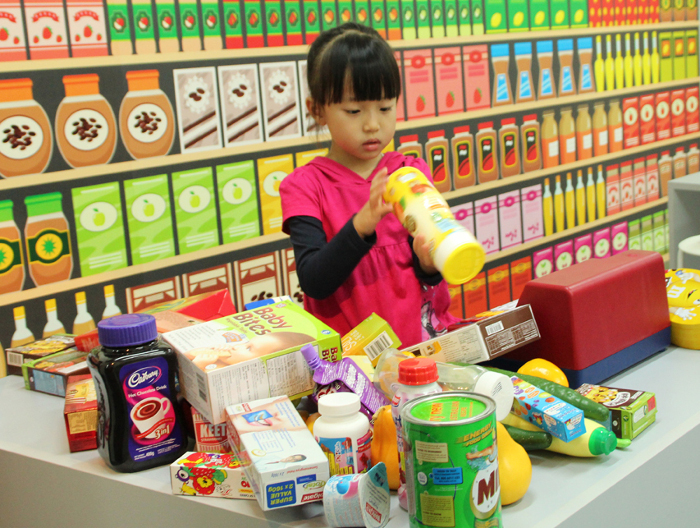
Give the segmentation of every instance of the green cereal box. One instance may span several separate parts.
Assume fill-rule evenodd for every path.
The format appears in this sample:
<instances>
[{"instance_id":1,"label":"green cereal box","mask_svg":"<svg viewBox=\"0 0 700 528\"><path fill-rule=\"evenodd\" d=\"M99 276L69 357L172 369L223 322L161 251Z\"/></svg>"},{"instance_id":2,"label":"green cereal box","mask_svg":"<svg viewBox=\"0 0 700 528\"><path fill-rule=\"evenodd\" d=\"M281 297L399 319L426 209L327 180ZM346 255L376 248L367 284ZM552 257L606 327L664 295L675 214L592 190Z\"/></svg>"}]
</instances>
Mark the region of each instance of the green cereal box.
<instances>
[{"instance_id":1,"label":"green cereal box","mask_svg":"<svg viewBox=\"0 0 700 528\"><path fill-rule=\"evenodd\" d=\"M430 9L429 0L416 0L417 29L418 38L421 39L431 38L430 19Z\"/></svg>"},{"instance_id":2,"label":"green cereal box","mask_svg":"<svg viewBox=\"0 0 700 528\"><path fill-rule=\"evenodd\" d=\"M530 27L532 31L547 30L551 29L550 14L550 6L548 0L530 0L529 8L530 20Z\"/></svg>"},{"instance_id":3,"label":"green cereal box","mask_svg":"<svg viewBox=\"0 0 700 528\"><path fill-rule=\"evenodd\" d=\"M337 11L336 4L335 0L321 0L321 26L323 31L334 28L338 25L338 16Z\"/></svg>"},{"instance_id":4,"label":"green cereal box","mask_svg":"<svg viewBox=\"0 0 700 528\"><path fill-rule=\"evenodd\" d=\"M568 0L551 0L550 4L551 8L551 25L552 29L562 29L570 27L570 21Z\"/></svg>"},{"instance_id":5,"label":"green cereal box","mask_svg":"<svg viewBox=\"0 0 700 528\"><path fill-rule=\"evenodd\" d=\"M588 0L570 0L570 9L571 27L576 28L589 27L589 23Z\"/></svg>"},{"instance_id":6,"label":"green cereal box","mask_svg":"<svg viewBox=\"0 0 700 528\"><path fill-rule=\"evenodd\" d=\"M641 249L641 241L640 220L636 219L628 223L629 234L628 235L628 250L637 250Z\"/></svg>"},{"instance_id":7,"label":"green cereal box","mask_svg":"<svg viewBox=\"0 0 700 528\"><path fill-rule=\"evenodd\" d=\"M652 214L653 246L653 250L660 253L666 253L668 249L665 244L664 221L664 215L663 211L658 211Z\"/></svg>"},{"instance_id":8,"label":"green cereal box","mask_svg":"<svg viewBox=\"0 0 700 528\"><path fill-rule=\"evenodd\" d=\"M279 47L284 46L283 24L282 17L282 6L280 0L264 0L265 18L265 30L267 34L267 46L272 47Z\"/></svg>"},{"instance_id":9,"label":"green cereal box","mask_svg":"<svg viewBox=\"0 0 700 528\"><path fill-rule=\"evenodd\" d=\"M132 263L136 265L175 256L174 236L167 175L166 174L129 180L124 182L128 228Z\"/></svg>"},{"instance_id":10,"label":"green cereal box","mask_svg":"<svg viewBox=\"0 0 700 528\"><path fill-rule=\"evenodd\" d=\"M688 30L686 33L686 55L687 59L686 66L686 74L687 78L697 77L699 68L698 61L697 45L698 35L698 30Z\"/></svg>"},{"instance_id":11,"label":"green cereal box","mask_svg":"<svg viewBox=\"0 0 700 528\"><path fill-rule=\"evenodd\" d=\"M219 238L216 214L216 206L214 200L213 176L211 167L173 173L172 178L176 216L177 236L180 255L219 245Z\"/></svg>"},{"instance_id":12,"label":"green cereal box","mask_svg":"<svg viewBox=\"0 0 700 528\"><path fill-rule=\"evenodd\" d=\"M652 219L652 215L648 215L641 218L641 249L645 251L653 251L653 238Z\"/></svg>"},{"instance_id":13,"label":"green cereal box","mask_svg":"<svg viewBox=\"0 0 700 528\"><path fill-rule=\"evenodd\" d=\"M260 235L259 216L255 172L253 161L244 161L236 163L216 166L216 172L220 217L222 229L222 238L224 244L256 237Z\"/></svg>"},{"instance_id":14,"label":"green cereal box","mask_svg":"<svg viewBox=\"0 0 700 528\"><path fill-rule=\"evenodd\" d=\"M401 17L402 27L402 38L405 40L413 40L417 38L416 21L416 6L414 0L400 0Z\"/></svg>"},{"instance_id":15,"label":"green cereal box","mask_svg":"<svg viewBox=\"0 0 700 528\"><path fill-rule=\"evenodd\" d=\"M225 40L225 49L243 48L244 44L243 39L243 33L242 29L243 25L241 10L239 2L230 0L224 0L223 5Z\"/></svg>"},{"instance_id":16,"label":"green cereal box","mask_svg":"<svg viewBox=\"0 0 700 528\"><path fill-rule=\"evenodd\" d=\"M305 43L310 44L317 38L320 32L320 26L319 3L317 0L302 0L303 16L303 23Z\"/></svg>"},{"instance_id":17,"label":"green cereal box","mask_svg":"<svg viewBox=\"0 0 700 528\"><path fill-rule=\"evenodd\" d=\"M503 33L507 31L506 4L505 0L484 0L486 31L487 34L499 33Z\"/></svg>"},{"instance_id":18,"label":"green cereal box","mask_svg":"<svg viewBox=\"0 0 700 528\"><path fill-rule=\"evenodd\" d=\"M471 15L471 8L469 0L458 0L458 12L459 32L459 36L469 36L472 34Z\"/></svg>"},{"instance_id":19,"label":"green cereal box","mask_svg":"<svg viewBox=\"0 0 700 528\"><path fill-rule=\"evenodd\" d=\"M673 56L673 80L684 80L686 77L686 64L687 60L686 53L685 31L673 31Z\"/></svg>"},{"instance_id":20,"label":"green cereal box","mask_svg":"<svg viewBox=\"0 0 700 528\"><path fill-rule=\"evenodd\" d=\"M445 0L444 4L445 8L445 14L446 36L450 37L459 36L458 14L457 9L457 0Z\"/></svg>"},{"instance_id":21,"label":"green cereal box","mask_svg":"<svg viewBox=\"0 0 700 528\"><path fill-rule=\"evenodd\" d=\"M75 215L76 233L78 241L78 251L82 277L88 276L111 270L121 269L127 266L127 259L119 184L115 182L110 183L72 189L73 210Z\"/></svg>"},{"instance_id":22,"label":"green cereal box","mask_svg":"<svg viewBox=\"0 0 700 528\"><path fill-rule=\"evenodd\" d=\"M508 32L520 32L529 30L528 1L526 0L508 0L507 4L508 16Z\"/></svg>"},{"instance_id":23,"label":"green cereal box","mask_svg":"<svg viewBox=\"0 0 700 528\"><path fill-rule=\"evenodd\" d=\"M611 429L617 438L632 440L648 427L656 421L657 407L654 393L637 390L633 390L587 384L583 384L576 390L586 398L601 404L610 409L611 413Z\"/></svg>"},{"instance_id":24,"label":"green cereal box","mask_svg":"<svg viewBox=\"0 0 700 528\"><path fill-rule=\"evenodd\" d=\"M444 5L442 0L429 0L431 25L432 27L432 38L445 38L445 26Z\"/></svg>"},{"instance_id":25,"label":"green cereal box","mask_svg":"<svg viewBox=\"0 0 700 528\"><path fill-rule=\"evenodd\" d=\"M400 4L399 0L386 0L387 22L387 35L389 40L401 40L401 27Z\"/></svg>"},{"instance_id":26,"label":"green cereal box","mask_svg":"<svg viewBox=\"0 0 700 528\"><path fill-rule=\"evenodd\" d=\"M387 35L386 17L386 8L384 0L370 0L370 15L371 27L377 31L382 38L386 39Z\"/></svg>"},{"instance_id":27,"label":"green cereal box","mask_svg":"<svg viewBox=\"0 0 700 528\"><path fill-rule=\"evenodd\" d=\"M338 8L339 24L343 24L353 20L353 5L352 0L339 0L338 4ZM399 27L400 30L400 24Z\"/></svg>"},{"instance_id":28,"label":"green cereal box","mask_svg":"<svg viewBox=\"0 0 700 528\"><path fill-rule=\"evenodd\" d=\"M343 356L352 356L366 354L374 367L378 364L380 354L388 348L394 348L398 349L403 345L389 324L375 313L374 313L367 318L341 338L341 345Z\"/></svg>"},{"instance_id":29,"label":"green cereal box","mask_svg":"<svg viewBox=\"0 0 700 528\"><path fill-rule=\"evenodd\" d=\"M471 0L471 12L472 34L475 35L483 35L485 30L484 25L484 13L483 0Z\"/></svg>"},{"instance_id":30,"label":"green cereal box","mask_svg":"<svg viewBox=\"0 0 700 528\"><path fill-rule=\"evenodd\" d=\"M293 399L310 394L314 387L312 372L299 350L306 344L313 344L322 360L337 361L341 360L340 335L291 301L282 301L197 325L164 333L164 338L177 352L183 396L212 424L223 423L227 406L275 396L286 395Z\"/></svg>"},{"instance_id":31,"label":"green cereal box","mask_svg":"<svg viewBox=\"0 0 700 528\"><path fill-rule=\"evenodd\" d=\"M297 0L286 0L283 2L284 10L284 30L286 34L286 42L288 46L302 45L303 42L301 24L301 3Z\"/></svg>"},{"instance_id":32,"label":"green cereal box","mask_svg":"<svg viewBox=\"0 0 700 528\"><path fill-rule=\"evenodd\" d=\"M263 25L262 2L259 0L244 0L243 5L243 10L245 22L246 42L246 46L250 48L255 47L264 47Z\"/></svg>"}]
</instances>

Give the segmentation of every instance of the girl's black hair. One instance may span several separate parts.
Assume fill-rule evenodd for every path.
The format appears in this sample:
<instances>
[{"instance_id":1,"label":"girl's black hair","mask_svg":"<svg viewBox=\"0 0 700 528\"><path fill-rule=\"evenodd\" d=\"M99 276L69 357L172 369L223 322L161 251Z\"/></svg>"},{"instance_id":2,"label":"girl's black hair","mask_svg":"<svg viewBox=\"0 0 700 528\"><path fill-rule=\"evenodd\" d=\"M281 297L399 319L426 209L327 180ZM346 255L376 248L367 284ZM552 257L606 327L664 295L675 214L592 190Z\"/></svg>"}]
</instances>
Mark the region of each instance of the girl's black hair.
<instances>
[{"instance_id":1,"label":"girl's black hair","mask_svg":"<svg viewBox=\"0 0 700 528\"><path fill-rule=\"evenodd\" d=\"M355 101L373 101L398 98L401 92L401 80L398 65L391 48L379 35L376 30L353 22L349 22L324 32L315 40L309 51L307 65L307 77L310 94L315 106L320 106L342 102L346 82L350 82Z\"/></svg>"}]
</instances>

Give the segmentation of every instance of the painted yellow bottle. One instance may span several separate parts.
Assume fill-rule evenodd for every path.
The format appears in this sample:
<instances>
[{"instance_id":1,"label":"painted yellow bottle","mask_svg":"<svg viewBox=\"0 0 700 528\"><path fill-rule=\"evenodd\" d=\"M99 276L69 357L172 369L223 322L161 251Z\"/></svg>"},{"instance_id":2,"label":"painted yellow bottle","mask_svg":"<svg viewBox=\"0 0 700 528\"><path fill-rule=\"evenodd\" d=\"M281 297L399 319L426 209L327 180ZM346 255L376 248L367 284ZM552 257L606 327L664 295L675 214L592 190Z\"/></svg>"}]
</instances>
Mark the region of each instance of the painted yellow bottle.
<instances>
[{"instance_id":1,"label":"painted yellow bottle","mask_svg":"<svg viewBox=\"0 0 700 528\"><path fill-rule=\"evenodd\" d=\"M660 59L658 51L657 42L657 32L653 30L651 39L652 39L651 67L651 82L655 84L660 82Z\"/></svg>"},{"instance_id":2,"label":"painted yellow bottle","mask_svg":"<svg viewBox=\"0 0 700 528\"><path fill-rule=\"evenodd\" d=\"M639 33L635 31L634 36L634 43L635 53L633 61L634 69L634 86L641 86L643 81L642 60L639 38Z\"/></svg>"},{"instance_id":3,"label":"painted yellow bottle","mask_svg":"<svg viewBox=\"0 0 700 528\"><path fill-rule=\"evenodd\" d=\"M597 213L598 219L604 218L606 215L606 194L605 181L603 175L603 168L602 164L598 166L598 175L596 183L596 197Z\"/></svg>"},{"instance_id":4,"label":"painted yellow bottle","mask_svg":"<svg viewBox=\"0 0 700 528\"><path fill-rule=\"evenodd\" d=\"M567 178L565 190L566 223L567 230L573 228L576 224L575 201L575 191L573 185L571 172L567 173Z\"/></svg>"},{"instance_id":5,"label":"painted yellow bottle","mask_svg":"<svg viewBox=\"0 0 700 528\"><path fill-rule=\"evenodd\" d=\"M7 367L6 363L5 354L3 347L0 344L0 378L7 376Z\"/></svg>"},{"instance_id":6,"label":"painted yellow bottle","mask_svg":"<svg viewBox=\"0 0 700 528\"><path fill-rule=\"evenodd\" d=\"M96 328L95 323L87 308L86 297L84 290L79 292L76 292L75 297L77 314L74 321L72 333L76 335L80 335L88 332Z\"/></svg>"},{"instance_id":7,"label":"painted yellow bottle","mask_svg":"<svg viewBox=\"0 0 700 528\"><path fill-rule=\"evenodd\" d=\"M42 339L58 333L65 333L64 324L58 319L56 302L55 298L45 300L45 307L47 322L43 330Z\"/></svg>"},{"instance_id":8,"label":"painted yellow bottle","mask_svg":"<svg viewBox=\"0 0 700 528\"><path fill-rule=\"evenodd\" d=\"M623 58L622 45L621 34L617 33L615 39L615 51L616 51L614 63L615 73L615 81L616 89L624 89L624 63Z\"/></svg>"},{"instance_id":9,"label":"painted yellow bottle","mask_svg":"<svg viewBox=\"0 0 700 528\"><path fill-rule=\"evenodd\" d=\"M577 225L582 225L586 223L586 198L585 187L583 183L582 171L579 169L577 172L577 181L575 189L576 203L576 209Z\"/></svg>"},{"instance_id":10,"label":"painted yellow bottle","mask_svg":"<svg viewBox=\"0 0 700 528\"><path fill-rule=\"evenodd\" d=\"M584 418L585 430L587 431L582 435L568 442L552 437L552 443L547 450L570 456L579 457L593 457L601 455L608 455L616 449L618 443L615 434L608 430L600 424L590 419ZM522 418L509 413L507 417L501 421L503 424L529 431L542 431L539 427Z\"/></svg>"},{"instance_id":11,"label":"painted yellow bottle","mask_svg":"<svg viewBox=\"0 0 700 528\"><path fill-rule=\"evenodd\" d=\"M13 314L15 325L15 331L12 336L10 347L16 347L36 341L33 333L28 328L26 322L26 314L24 306L18 306L13 309Z\"/></svg>"},{"instance_id":12,"label":"painted yellow bottle","mask_svg":"<svg viewBox=\"0 0 700 528\"><path fill-rule=\"evenodd\" d=\"M588 167L587 173L586 192L586 200L588 221L591 222L596 219L596 196L595 183L593 179L593 171L592 167Z\"/></svg>"},{"instance_id":13,"label":"painted yellow bottle","mask_svg":"<svg viewBox=\"0 0 700 528\"><path fill-rule=\"evenodd\" d=\"M596 89L599 92L603 92L605 89L605 69L602 50L602 38L600 35L596 37L596 58L594 64L594 69Z\"/></svg>"},{"instance_id":14,"label":"painted yellow bottle","mask_svg":"<svg viewBox=\"0 0 700 528\"><path fill-rule=\"evenodd\" d=\"M431 246L431 256L437 269L441 272L446 281L451 284L463 284L475 277L481 270L485 261L484 249L470 232L456 221L444 199L421 171L411 167L403 167L389 176L384 197L385 202L392 204L397 218L414 237L421 233Z\"/></svg>"},{"instance_id":15,"label":"painted yellow bottle","mask_svg":"<svg viewBox=\"0 0 700 528\"><path fill-rule=\"evenodd\" d=\"M644 31L642 36L643 40L642 70L643 80L643 84L646 85L651 84L651 56L649 52L648 39L648 32Z\"/></svg>"},{"instance_id":16,"label":"painted yellow bottle","mask_svg":"<svg viewBox=\"0 0 700 528\"><path fill-rule=\"evenodd\" d=\"M554 217L552 196L550 186L550 182L549 178L545 178L544 182L543 203L543 210L544 226L545 236L553 235L553 221Z\"/></svg>"},{"instance_id":17,"label":"painted yellow bottle","mask_svg":"<svg viewBox=\"0 0 700 528\"><path fill-rule=\"evenodd\" d=\"M558 174L555 179L554 206L554 212L556 232L562 232L565 228L565 219L564 196L561 186L561 178Z\"/></svg>"},{"instance_id":18,"label":"painted yellow bottle","mask_svg":"<svg viewBox=\"0 0 700 528\"><path fill-rule=\"evenodd\" d=\"M625 36L625 55L624 60L625 82L625 87L629 88L630 87L634 86L634 78L633 57L633 53L631 47L630 33L626 33Z\"/></svg>"},{"instance_id":19,"label":"painted yellow bottle","mask_svg":"<svg viewBox=\"0 0 700 528\"><path fill-rule=\"evenodd\" d=\"M613 55L612 50L612 39L611 35L606 35L606 48L605 71L606 90L610 91L615 89L615 71Z\"/></svg>"}]
</instances>

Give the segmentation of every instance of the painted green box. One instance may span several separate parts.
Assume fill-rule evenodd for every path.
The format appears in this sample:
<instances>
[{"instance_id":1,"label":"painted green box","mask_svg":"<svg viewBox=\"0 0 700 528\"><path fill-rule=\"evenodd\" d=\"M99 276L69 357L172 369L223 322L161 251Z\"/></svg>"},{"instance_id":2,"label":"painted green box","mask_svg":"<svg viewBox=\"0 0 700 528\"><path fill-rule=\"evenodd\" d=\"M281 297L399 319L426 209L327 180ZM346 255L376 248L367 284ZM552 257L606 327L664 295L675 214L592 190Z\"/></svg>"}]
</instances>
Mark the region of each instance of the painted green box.
<instances>
[{"instance_id":1,"label":"painted green box","mask_svg":"<svg viewBox=\"0 0 700 528\"><path fill-rule=\"evenodd\" d=\"M686 33L686 46L685 50L687 59L686 64L686 75L689 79L698 76L699 70L697 47L698 34L698 30L688 30Z\"/></svg>"},{"instance_id":2,"label":"painted green box","mask_svg":"<svg viewBox=\"0 0 700 528\"><path fill-rule=\"evenodd\" d=\"M508 32L516 32L529 31L529 19L528 0L507 0L508 22Z\"/></svg>"},{"instance_id":3,"label":"painted green box","mask_svg":"<svg viewBox=\"0 0 700 528\"><path fill-rule=\"evenodd\" d=\"M485 31L484 22L484 13L483 0L471 0L471 13L472 35L483 35Z\"/></svg>"},{"instance_id":4,"label":"painted green box","mask_svg":"<svg viewBox=\"0 0 700 528\"><path fill-rule=\"evenodd\" d=\"M310 44L317 38L320 32L320 12L319 2L316 0L302 0L303 18L303 24L305 43Z\"/></svg>"},{"instance_id":5,"label":"painted green box","mask_svg":"<svg viewBox=\"0 0 700 528\"><path fill-rule=\"evenodd\" d=\"M472 34L471 15L471 6L469 0L457 0L458 12L459 36L469 36Z\"/></svg>"},{"instance_id":6,"label":"painted green box","mask_svg":"<svg viewBox=\"0 0 700 528\"><path fill-rule=\"evenodd\" d=\"M321 25L323 32L338 26L338 19L337 8L335 0L321 0Z\"/></svg>"},{"instance_id":7,"label":"painted green box","mask_svg":"<svg viewBox=\"0 0 700 528\"><path fill-rule=\"evenodd\" d=\"M416 21L417 18L416 13L416 5L414 0L400 0L401 19L402 27L402 38L405 40L413 40L417 38Z\"/></svg>"},{"instance_id":8,"label":"painted green box","mask_svg":"<svg viewBox=\"0 0 700 528\"><path fill-rule=\"evenodd\" d=\"M632 440L648 427L655 422L657 411L657 405L654 393L644 391L602 386L587 384L583 384L577 391L585 397L601 404L610 409L611 413L611 429L617 438Z\"/></svg>"},{"instance_id":9,"label":"painted green box","mask_svg":"<svg viewBox=\"0 0 700 528\"><path fill-rule=\"evenodd\" d=\"M430 9L429 0L416 0L417 34L419 39L426 39L431 38L430 15Z\"/></svg>"},{"instance_id":10,"label":"painted green box","mask_svg":"<svg viewBox=\"0 0 700 528\"><path fill-rule=\"evenodd\" d=\"M282 6L280 0L264 0L265 20L265 30L267 34L267 46L272 47L279 47L284 46L283 24L282 17Z\"/></svg>"},{"instance_id":11,"label":"painted green box","mask_svg":"<svg viewBox=\"0 0 700 528\"><path fill-rule=\"evenodd\" d=\"M663 211L658 211L653 214L652 218L653 228L653 250L660 253L666 253L668 249L665 242L664 215Z\"/></svg>"},{"instance_id":12,"label":"painted green box","mask_svg":"<svg viewBox=\"0 0 700 528\"><path fill-rule=\"evenodd\" d=\"M687 60L686 51L686 46L685 31L674 31L672 40L673 44L673 80L684 80L686 77L686 64Z\"/></svg>"},{"instance_id":13,"label":"painted green box","mask_svg":"<svg viewBox=\"0 0 700 528\"><path fill-rule=\"evenodd\" d=\"M290 46L295 45L300 45L303 43L302 32L302 27L301 2L297 0L284 0L283 4L284 8L284 22L283 29L286 35L286 44Z\"/></svg>"},{"instance_id":14,"label":"painted green box","mask_svg":"<svg viewBox=\"0 0 700 528\"><path fill-rule=\"evenodd\" d=\"M370 0L370 15L371 27L375 29L382 37L386 38L386 8L384 0Z\"/></svg>"},{"instance_id":15,"label":"painted green box","mask_svg":"<svg viewBox=\"0 0 700 528\"><path fill-rule=\"evenodd\" d=\"M443 0L429 0L431 24L432 28L432 38L444 38L446 33Z\"/></svg>"},{"instance_id":16,"label":"painted green box","mask_svg":"<svg viewBox=\"0 0 700 528\"><path fill-rule=\"evenodd\" d=\"M484 0L485 18L486 34L503 33L507 32L506 4L506 0Z\"/></svg>"},{"instance_id":17,"label":"painted green box","mask_svg":"<svg viewBox=\"0 0 700 528\"><path fill-rule=\"evenodd\" d=\"M531 30L536 31L547 30L551 29L550 14L550 6L548 0L530 0L529 4L530 26Z\"/></svg>"},{"instance_id":18,"label":"painted green box","mask_svg":"<svg viewBox=\"0 0 700 528\"><path fill-rule=\"evenodd\" d=\"M673 41L671 32L660 32L658 37L659 39L660 67L660 82L667 82L673 80Z\"/></svg>"},{"instance_id":19,"label":"painted green box","mask_svg":"<svg viewBox=\"0 0 700 528\"><path fill-rule=\"evenodd\" d=\"M571 28L578 28L589 27L589 11L588 0L570 0L570 12Z\"/></svg>"},{"instance_id":20,"label":"painted green box","mask_svg":"<svg viewBox=\"0 0 700 528\"><path fill-rule=\"evenodd\" d=\"M665 245L667 249L667 251L670 251L670 234L669 217L669 213L668 209L664 209L664 227Z\"/></svg>"},{"instance_id":21,"label":"painted green box","mask_svg":"<svg viewBox=\"0 0 700 528\"><path fill-rule=\"evenodd\" d=\"M213 175L211 167L173 173L172 178L176 218L177 234L179 253L184 254L212 247L219 245L219 236L214 198Z\"/></svg>"},{"instance_id":22,"label":"painted green box","mask_svg":"<svg viewBox=\"0 0 700 528\"><path fill-rule=\"evenodd\" d=\"M568 0L551 0L550 7L551 5L551 29L566 29L570 28L570 21Z\"/></svg>"},{"instance_id":23,"label":"painted green box","mask_svg":"<svg viewBox=\"0 0 700 528\"><path fill-rule=\"evenodd\" d=\"M653 243L653 232L652 215L648 215L641 218L641 249L647 251L653 251L654 246Z\"/></svg>"},{"instance_id":24,"label":"painted green box","mask_svg":"<svg viewBox=\"0 0 700 528\"><path fill-rule=\"evenodd\" d=\"M355 14L355 21L358 23L369 26L371 25L370 18L371 20L371 13L370 9L369 0L355 0L354 4Z\"/></svg>"},{"instance_id":25,"label":"painted green box","mask_svg":"<svg viewBox=\"0 0 700 528\"><path fill-rule=\"evenodd\" d=\"M236 163L216 166L216 172L222 239L224 244L260 236L258 200L257 199L255 170L253 161L244 161Z\"/></svg>"},{"instance_id":26,"label":"painted green box","mask_svg":"<svg viewBox=\"0 0 700 528\"><path fill-rule=\"evenodd\" d=\"M386 0L386 9L387 15L386 19L387 27L387 35L389 40L399 40L402 38L401 33L401 25L400 4L399 0Z\"/></svg>"},{"instance_id":27,"label":"painted green box","mask_svg":"<svg viewBox=\"0 0 700 528\"><path fill-rule=\"evenodd\" d=\"M339 0L338 7L339 25L354 20L353 8L353 4L352 0ZM400 30L400 23L399 28Z\"/></svg>"},{"instance_id":28,"label":"painted green box","mask_svg":"<svg viewBox=\"0 0 700 528\"><path fill-rule=\"evenodd\" d=\"M458 12L457 7L457 0L444 0L446 37L452 37L459 36Z\"/></svg>"},{"instance_id":29,"label":"painted green box","mask_svg":"<svg viewBox=\"0 0 700 528\"><path fill-rule=\"evenodd\" d=\"M78 253L82 277L123 268L128 265L127 260L124 229L119 185L116 181L110 183L72 189L72 198L78 244Z\"/></svg>"},{"instance_id":30,"label":"painted green box","mask_svg":"<svg viewBox=\"0 0 700 528\"><path fill-rule=\"evenodd\" d=\"M131 258L134 265L155 261L175 255L174 233L167 174L124 181L124 186L126 202L126 212L129 235Z\"/></svg>"},{"instance_id":31,"label":"painted green box","mask_svg":"<svg viewBox=\"0 0 700 528\"><path fill-rule=\"evenodd\" d=\"M636 219L628 223L629 234L628 235L628 250L637 250L641 249L641 243L640 220Z\"/></svg>"}]
</instances>

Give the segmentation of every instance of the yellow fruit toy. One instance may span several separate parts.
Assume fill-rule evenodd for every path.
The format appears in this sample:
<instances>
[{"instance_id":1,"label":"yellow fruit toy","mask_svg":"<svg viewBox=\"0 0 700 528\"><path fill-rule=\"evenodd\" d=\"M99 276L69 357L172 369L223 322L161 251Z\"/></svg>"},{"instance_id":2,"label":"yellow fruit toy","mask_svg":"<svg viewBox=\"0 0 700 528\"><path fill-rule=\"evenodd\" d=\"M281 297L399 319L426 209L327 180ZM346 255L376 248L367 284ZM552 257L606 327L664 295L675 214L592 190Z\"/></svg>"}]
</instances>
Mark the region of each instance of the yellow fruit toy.
<instances>
[{"instance_id":1,"label":"yellow fruit toy","mask_svg":"<svg viewBox=\"0 0 700 528\"><path fill-rule=\"evenodd\" d=\"M562 370L554 364L544 359L539 358L535 358L522 365L517 372L521 374L525 374L538 377L558 384L567 387L569 387L568 379Z\"/></svg>"},{"instance_id":2,"label":"yellow fruit toy","mask_svg":"<svg viewBox=\"0 0 700 528\"><path fill-rule=\"evenodd\" d=\"M317 412L312 414L306 419L306 423L307 427L312 434L313 436L313 426L315 421L320 417L320 413Z\"/></svg>"},{"instance_id":3,"label":"yellow fruit toy","mask_svg":"<svg viewBox=\"0 0 700 528\"><path fill-rule=\"evenodd\" d=\"M399 487L399 460L396 427L392 417L391 406L387 405L378 409L373 418L373 437L371 447L371 458L373 466L382 461L386 465L389 488L396 491Z\"/></svg>"},{"instance_id":4,"label":"yellow fruit toy","mask_svg":"<svg viewBox=\"0 0 700 528\"><path fill-rule=\"evenodd\" d=\"M532 473L532 465L529 457L523 447L515 442L502 424L497 421L498 460L501 497L501 502L503 506L511 504L521 499L525 494L530 485Z\"/></svg>"}]
</instances>

